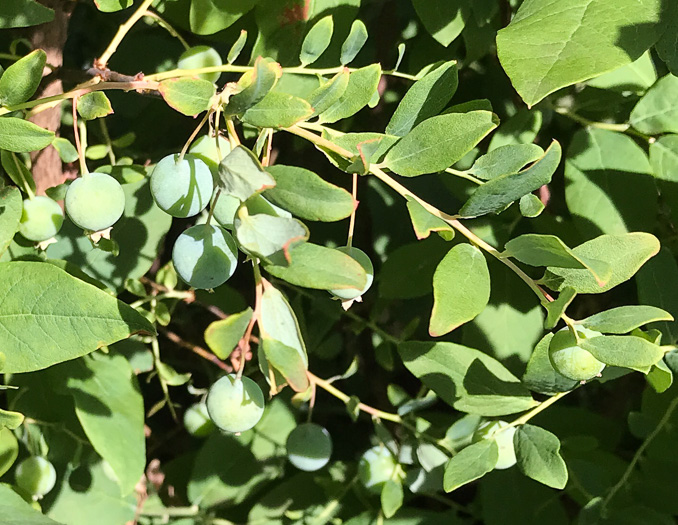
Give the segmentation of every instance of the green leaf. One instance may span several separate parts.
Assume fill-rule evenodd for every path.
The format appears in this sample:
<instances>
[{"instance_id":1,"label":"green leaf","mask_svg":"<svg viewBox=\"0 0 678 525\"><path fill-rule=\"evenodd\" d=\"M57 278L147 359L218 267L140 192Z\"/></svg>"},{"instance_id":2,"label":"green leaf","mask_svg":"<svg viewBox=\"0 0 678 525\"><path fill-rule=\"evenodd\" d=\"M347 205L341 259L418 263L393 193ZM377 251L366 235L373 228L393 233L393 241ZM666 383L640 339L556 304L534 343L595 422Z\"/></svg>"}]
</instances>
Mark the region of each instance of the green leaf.
<instances>
[{"instance_id":1,"label":"green leaf","mask_svg":"<svg viewBox=\"0 0 678 525\"><path fill-rule=\"evenodd\" d=\"M625 306L614 308L598 313L579 321L580 324L590 329L605 333L620 334L628 333L637 328L653 322L664 321L674 321L673 316L667 312L659 308L651 306L633 305Z\"/></svg>"},{"instance_id":2,"label":"green leaf","mask_svg":"<svg viewBox=\"0 0 678 525\"><path fill-rule=\"evenodd\" d=\"M3 308L0 317L0 330L6 362L2 371L6 373L16 373L37 370L90 353L100 347L123 339L136 332L156 333L153 326L133 309L106 293L75 278L53 265L37 262L19 261L0 263L0 295L3 299Z\"/></svg>"},{"instance_id":3,"label":"green leaf","mask_svg":"<svg viewBox=\"0 0 678 525\"><path fill-rule=\"evenodd\" d=\"M672 292L678 288L678 266L674 257L667 247L663 247L657 255L652 259L637 273L636 280L639 302L655 306L667 311L675 318L678 317L678 295ZM678 322L660 322L652 326L662 331L664 344L674 344L678 339Z\"/></svg>"},{"instance_id":4,"label":"green leaf","mask_svg":"<svg viewBox=\"0 0 678 525\"><path fill-rule=\"evenodd\" d=\"M0 149L12 152L28 152L40 150L50 145L56 135L54 133L28 121L14 117L0 117Z\"/></svg>"},{"instance_id":5,"label":"green leaf","mask_svg":"<svg viewBox=\"0 0 678 525\"><path fill-rule=\"evenodd\" d=\"M230 0L226 3L219 0L191 0L189 19L191 32L200 35L211 35L229 27L254 7L258 0Z\"/></svg>"},{"instance_id":6,"label":"green leaf","mask_svg":"<svg viewBox=\"0 0 678 525\"><path fill-rule=\"evenodd\" d=\"M237 196L243 203L253 195L275 186L275 181L268 172L264 170L257 157L249 149L239 144L220 162L218 170L219 178L218 182L225 194Z\"/></svg>"},{"instance_id":7,"label":"green leaf","mask_svg":"<svg viewBox=\"0 0 678 525\"><path fill-rule=\"evenodd\" d=\"M106 12L114 12L122 10L132 6L134 0L94 0L94 2L99 11Z\"/></svg>"},{"instance_id":8,"label":"green leaf","mask_svg":"<svg viewBox=\"0 0 678 525\"><path fill-rule=\"evenodd\" d=\"M163 382L170 386L180 386L185 384L191 379L191 373L184 373L182 374L178 372L171 366L158 360L155 366L159 376ZM157 310L156 315L157 317Z\"/></svg>"},{"instance_id":9,"label":"green leaf","mask_svg":"<svg viewBox=\"0 0 678 525\"><path fill-rule=\"evenodd\" d=\"M538 0L528 0L522 4L508 26L497 33L497 53L502 66L510 78L513 85L525 102L531 106L558 89L586 80L636 60L657 40L663 29L660 19L663 0L620 0L611 6L607 0L572 0L565 5L557 2L546 2ZM629 21L633 21L633 30L629 26Z\"/></svg>"},{"instance_id":10,"label":"green leaf","mask_svg":"<svg viewBox=\"0 0 678 525\"><path fill-rule=\"evenodd\" d=\"M530 144L534 141L542 126L543 120L543 113L538 109L534 109L520 108L513 116L508 119L503 121L492 137L487 151L490 151L506 145Z\"/></svg>"},{"instance_id":11,"label":"green leaf","mask_svg":"<svg viewBox=\"0 0 678 525\"><path fill-rule=\"evenodd\" d=\"M446 47L459 36L471 14L471 3L467 0L412 0L413 5L424 26L434 39L442 45Z\"/></svg>"},{"instance_id":12,"label":"green leaf","mask_svg":"<svg viewBox=\"0 0 678 525\"><path fill-rule=\"evenodd\" d=\"M281 292L264 280L264 291L261 301L259 317L259 328L264 353L269 364L283 375L294 390L300 392L304 391L310 386L307 375L308 359L304 343L295 314L291 307Z\"/></svg>"},{"instance_id":13,"label":"green leaf","mask_svg":"<svg viewBox=\"0 0 678 525\"><path fill-rule=\"evenodd\" d=\"M209 508L218 505L235 505L241 502L259 486L264 482L279 475L279 470L275 468L265 469L264 464L256 458L248 447L233 435L213 433L205 442L198 452L188 481L187 494L189 501L194 505L198 505L202 508Z\"/></svg>"},{"instance_id":14,"label":"green leaf","mask_svg":"<svg viewBox=\"0 0 678 525\"><path fill-rule=\"evenodd\" d=\"M455 231L450 225L440 218L427 211L424 207L411 197L407 196L407 207L416 237L420 240L428 237L431 232L436 232L446 240L450 240L454 237Z\"/></svg>"},{"instance_id":15,"label":"green leaf","mask_svg":"<svg viewBox=\"0 0 678 525\"><path fill-rule=\"evenodd\" d=\"M476 160L473 167L467 171L480 179L485 180L489 180L503 176L517 173L527 165L540 159L544 154L544 150L540 147L534 144L511 144L509 145L501 146L490 151Z\"/></svg>"},{"instance_id":16,"label":"green leaf","mask_svg":"<svg viewBox=\"0 0 678 525\"><path fill-rule=\"evenodd\" d=\"M290 262L288 266L268 265L265 268L270 274L297 286L322 290L353 289L361 290L366 286L367 276L361 265L353 258L337 250L305 242L294 246L290 251Z\"/></svg>"},{"instance_id":17,"label":"green leaf","mask_svg":"<svg viewBox=\"0 0 678 525\"><path fill-rule=\"evenodd\" d=\"M649 51L648 51L635 61L593 79L587 82L588 85L600 89L608 89L618 91L623 93L631 91L637 93L643 93L655 83L657 79L656 71Z\"/></svg>"},{"instance_id":18,"label":"green leaf","mask_svg":"<svg viewBox=\"0 0 678 525\"><path fill-rule=\"evenodd\" d=\"M520 172L497 177L478 187L462 207L459 213L464 217L475 217L489 213L498 213L502 211L511 203L549 183L553 174L557 168L561 158L561 148L559 143L554 140L541 158L528 168Z\"/></svg>"},{"instance_id":19,"label":"green leaf","mask_svg":"<svg viewBox=\"0 0 678 525\"><path fill-rule=\"evenodd\" d=\"M378 63L358 69L350 73L348 84L342 96L320 116L320 122L325 123L333 123L351 116L358 112L369 103L373 95L377 90L378 84L381 77L381 69Z\"/></svg>"},{"instance_id":20,"label":"green leaf","mask_svg":"<svg viewBox=\"0 0 678 525\"><path fill-rule=\"evenodd\" d=\"M272 60L259 57L255 61L253 69L244 74L238 82L238 86L242 89L240 92L230 97L228 103L224 108L224 112L225 116L234 115L240 115L263 99L273 88L282 74L281 65Z\"/></svg>"},{"instance_id":21,"label":"green leaf","mask_svg":"<svg viewBox=\"0 0 678 525\"><path fill-rule=\"evenodd\" d=\"M123 496L132 493L137 483L143 474L146 463L144 427L144 403L133 371L126 358L121 355L92 354L92 358L83 358L62 365L63 377L69 392L74 398L76 414L87 436L95 450L109 463L116 475Z\"/></svg>"},{"instance_id":22,"label":"green leaf","mask_svg":"<svg viewBox=\"0 0 678 525\"><path fill-rule=\"evenodd\" d=\"M54 19L54 11L44 6L33 0L3 0L0 4L0 29L6 29L32 26L50 22Z\"/></svg>"},{"instance_id":23,"label":"green leaf","mask_svg":"<svg viewBox=\"0 0 678 525\"><path fill-rule=\"evenodd\" d=\"M514 436L514 444L518 467L523 474L541 483L554 488L562 489L567 485L568 473L565 463L560 454L560 441L557 436L546 430L536 426L525 424L518 427Z\"/></svg>"},{"instance_id":24,"label":"green leaf","mask_svg":"<svg viewBox=\"0 0 678 525\"><path fill-rule=\"evenodd\" d=\"M314 62L323 54L330 44L334 29L334 24L332 16L328 14L313 25L306 35L302 43L301 51L299 57L302 67L310 64Z\"/></svg>"},{"instance_id":25,"label":"green leaf","mask_svg":"<svg viewBox=\"0 0 678 525\"><path fill-rule=\"evenodd\" d=\"M161 81L158 90L168 105L177 111L188 116L195 116L209 108L216 92L216 88L214 84L204 79L183 77Z\"/></svg>"},{"instance_id":26,"label":"green leaf","mask_svg":"<svg viewBox=\"0 0 678 525\"><path fill-rule=\"evenodd\" d=\"M402 507L404 498L402 483L396 480L388 479L381 490L380 499L381 507L386 518L390 518L395 515L398 510Z\"/></svg>"},{"instance_id":27,"label":"green leaf","mask_svg":"<svg viewBox=\"0 0 678 525\"><path fill-rule=\"evenodd\" d=\"M618 234L633 231L651 231L654 226L657 206L657 191L651 175L652 170L645 153L630 137L617 132L592 128L586 128L575 133L566 154L565 173L566 184L565 195L568 208L575 217L575 223L588 238L601 233Z\"/></svg>"},{"instance_id":28,"label":"green leaf","mask_svg":"<svg viewBox=\"0 0 678 525\"><path fill-rule=\"evenodd\" d=\"M490 277L485 258L479 249L469 244L462 243L454 246L437 266L433 279L433 287L434 303L429 326L429 334L433 337L438 337L446 334L476 317L485 307L489 301L490 291Z\"/></svg>"},{"instance_id":29,"label":"green leaf","mask_svg":"<svg viewBox=\"0 0 678 525\"><path fill-rule=\"evenodd\" d=\"M352 24L348 35L342 45L341 50L340 61L342 65L350 64L363 47L368 38L368 33L364 23L360 20L354 20Z\"/></svg>"},{"instance_id":30,"label":"green leaf","mask_svg":"<svg viewBox=\"0 0 678 525\"><path fill-rule=\"evenodd\" d=\"M498 460L499 450L495 440L482 440L464 448L456 454L450 459L445 467L443 486L445 492L450 492L482 477L486 474L493 470Z\"/></svg>"},{"instance_id":31,"label":"green leaf","mask_svg":"<svg viewBox=\"0 0 678 525\"><path fill-rule=\"evenodd\" d=\"M653 87L641 98L631 113L629 123L636 129L642 133L653 135L664 133L678 133L678 125L676 121L678 117L678 77L668 74L657 81Z\"/></svg>"},{"instance_id":32,"label":"green leaf","mask_svg":"<svg viewBox=\"0 0 678 525\"><path fill-rule=\"evenodd\" d=\"M328 109L337 103L347 89L350 77L350 74L347 68L345 68L338 73L330 80L322 84L309 95L308 99L314 111L314 115L321 115Z\"/></svg>"},{"instance_id":33,"label":"green leaf","mask_svg":"<svg viewBox=\"0 0 678 525\"><path fill-rule=\"evenodd\" d=\"M336 136L328 133L326 128L323 136L336 145L341 147L353 153L354 157L347 159L328 149L318 147L327 157L330 162L340 169L348 173L355 173L357 172L365 174L369 171L366 167L373 163L381 162L387 151L399 140L398 137L376 133L348 133Z\"/></svg>"},{"instance_id":34,"label":"green leaf","mask_svg":"<svg viewBox=\"0 0 678 525\"><path fill-rule=\"evenodd\" d=\"M237 39L231 47L227 56L227 61L230 65L237 59L245 45L247 40L247 31L243 29Z\"/></svg>"},{"instance_id":35,"label":"green leaf","mask_svg":"<svg viewBox=\"0 0 678 525\"><path fill-rule=\"evenodd\" d=\"M675 43L678 38L678 20L674 17L667 17L666 29L658 41L655 46L657 53L661 59L666 65L672 74L678 74L678 50L676 47Z\"/></svg>"},{"instance_id":36,"label":"green leaf","mask_svg":"<svg viewBox=\"0 0 678 525\"><path fill-rule=\"evenodd\" d=\"M649 152L650 163L652 167L654 177L658 179L673 182L678 182L678 135L669 134L660 137L655 141L650 143Z\"/></svg>"},{"instance_id":37,"label":"green leaf","mask_svg":"<svg viewBox=\"0 0 678 525\"><path fill-rule=\"evenodd\" d=\"M242 117L242 121L253 126L263 128L282 128L289 127L301 121L308 119L313 113L313 109L309 103L304 99L287 94L278 92L269 92L260 102L246 110Z\"/></svg>"},{"instance_id":38,"label":"green leaf","mask_svg":"<svg viewBox=\"0 0 678 525\"><path fill-rule=\"evenodd\" d=\"M0 427L6 427L11 430L18 428L24 421L24 415L18 412L4 410L0 408Z\"/></svg>"},{"instance_id":39,"label":"green leaf","mask_svg":"<svg viewBox=\"0 0 678 525\"><path fill-rule=\"evenodd\" d=\"M19 449L18 442L16 438L9 428L5 428L0 422L0 476L6 473L13 465L17 458Z\"/></svg>"},{"instance_id":40,"label":"green leaf","mask_svg":"<svg viewBox=\"0 0 678 525\"><path fill-rule=\"evenodd\" d=\"M663 393L671 387L673 383L673 372L662 359L654 365L646 376L647 381L657 393Z\"/></svg>"},{"instance_id":41,"label":"green leaf","mask_svg":"<svg viewBox=\"0 0 678 525\"><path fill-rule=\"evenodd\" d=\"M290 250L296 244L308 240L309 232L306 226L297 219L284 217L273 216L265 214L249 215L245 207L241 207L234 220L235 236L240 246L246 253L275 264L290 264Z\"/></svg>"},{"instance_id":42,"label":"green leaf","mask_svg":"<svg viewBox=\"0 0 678 525\"><path fill-rule=\"evenodd\" d=\"M204 335L206 343L213 353L222 360L226 360L242 338L251 320L253 313L252 308L248 308L244 311L236 314L231 314L227 318L212 322L207 328Z\"/></svg>"},{"instance_id":43,"label":"green leaf","mask_svg":"<svg viewBox=\"0 0 678 525\"><path fill-rule=\"evenodd\" d=\"M544 325L546 329L551 329L555 327L563 313L564 313L575 297L577 293L574 289L568 286L561 290L556 300L551 302L546 301L542 303L545 307L547 311L547 318Z\"/></svg>"},{"instance_id":44,"label":"green leaf","mask_svg":"<svg viewBox=\"0 0 678 525\"><path fill-rule=\"evenodd\" d=\"M545 206L539 197L531 193L530 193L520 198L519 205L520 212L523 217L532 218L539 216L545 208Z\"/></svg>"},{"instance_id":45,"label":"green leaf","mask_svg":"<svg viewBox=\"0 0 678 525\"><path fill-rule=\"evenodd\" d=\"M79 115L86 120L92 120L97 118L101 118L113 113L113 110L110 102L107 96L101 91L96 91L88 93L77 99L77 110Z\"/></svg>"},{"instance_id":46,"label":"green leaf","mask_svg":"<svg viewBox=\"0 0 678 525\"><path fill-rule=\"evenodd\" d=\"M36 192L36 186L32 174L24 162L15 154L11 152L0 150L0 161L8 177L18 186L20 190L29 195Z\"/></svg>"},{"instance_id":47,"label":"green leaf","mask_svg":"<svg viewBox=\"0 0 678 525\"><path fill-rule=\"evenodd\" d=\"M581 341L581 347L588 351L598 360L608 365L634 369L647 373L651 367L664 357L664 352L659 346L641 337L612 335L588 338Z\"/></svg>"},{"instance_id":48,"label":"green leaf","mask_svg":"<svg viewBox=\"0 0 678 525\"><path fill-rule=\"evenodd\" d=\"M437 394L445 402L459 411L488 416L499 416L528 410L536 405L529 392L501 363L483 352L464 346L446 342L407 342L399 345L398 350L407 369Z\"/></svg>"},{"instance_id":49,"label":"green leaf","mask_svg":"<svg viewBox=\"0 0 678 525\"><path fill-rule=\"evenodd\" d=\"M77 151L75 147L68 139L61 137L57 137L52 141L52 146L56 149L59 154L61 161L65 163L69 163L74 162L78 160L78 155Z\"/></svg>"},{"instance_id":50,"label":"green leaf","mask_svg":"<svg viewBox=\"0 0 678 525\"><path fill-rule=\"evenodd\" d=\"M522 378L523 384L532 391L547 395L554 395L561 392L569 391L576 387L580 382L570 379L562 375L553 368L549 355L549 346L554 334L548 332L539 342L536 346L527 364L525 372Z\"/></svg>"},{"instance_id":51,"label":"green leaf","mask_svg":"<svg viewBox=\"0 0 678 525\"><path fill-rule=\"evenodd\" d=\"M22 213L22 199L20 191L14 187L9 186L0 189L0 255L3 254L11 242L18 229Z\"/></svg>"},{"instance_id":52,"label":"green leaf","mask_svg":"<svg viewBox=\"0 0 678 525\"><path fill-rule=\"evenodd\" d=\"M34 508L28 503L8 485L0 484L0 515L8 517L11 517L11 525L59 525L57 522L49 518Z\"/></svg>"},{"instance_id":53,"label":"green leaf","mask_svg":"<svg viewBox=\"0 0 678 525\"><path fill-rule=\"evenodd\" d=\"M349 217L355 208L355 204L353 198L349 192L324 180L312 171L297 166L273 165L266 170L275 180L275 186L265 192L266 198L297 216L303 219L315 221L333 222Z\"/></svg>"},{"instance_id":54,"label":"green leaf","mask_svg":"<svg viewBox=\"0 0 678 525\"><path fill-rule=\"evenodd\" d=\"M423 121L440 113L454 95L458 85L458 78L456 62L452 60L444 63L415 82L402 99L397 107L386 128L386 134L398 136L405 136L416 126Z\"/></svg>"},{"instance_id":55,"label":"green leaf","mask_svg":"<svg viewBox=\"0 0 678 525\"><path fill-rule=\"evenodd\" d=\"M392 147L386 155L384 161L388 168L402 176L414 176L442 171L458 161L476 145L491 131L497 126L496 116L492 112L482 111L473 111L466 113L451 113L430 118L422 122Z\"/></svg>"},{"instance_id":56,"label":"green leaf","mask_svg":"<svg viewBox=\"0 0 678 525\"><path fill-rule=\"evenodd\" d=\"M571 287L578 293L603 293L632 277L646 261L658 253L660 246L659 242L653 235L642 232L635 232L621 235L603 235L582 244L571 250L577 257L587 259L594 259L610 265L612 269L612 275L604 286L600 286L588 270L572 269L549 267L540 282L553 290L561 291L566 287Z\"/></svg>"},{"instance_id":57,"label":"green leaf","mask_svg":"<svg viewBox=\"0 0 678 525\"><path fill-rule=\"evenodd\" d=\"M510 240L506 245L502 257L512 257L528 265L535 266L566 268L583 268L588 270L600 285L604 285L612 274L612 268L610 264L598 260L578 257L561 239L553 235L525 234Z\"/></svg>"},{"instance_id":58,"label":"green leaf","mask_svg":"<svg viewBox=\"0 0 678 525\"><path fill-rule=\"evenodd\" d=\"M30 53L9 66L0 78L0 106L12 106L20 104L30 99L35 93L41 81L46 62L46 54L43 50L39 49Z\"/></svg>"}]
</instances>

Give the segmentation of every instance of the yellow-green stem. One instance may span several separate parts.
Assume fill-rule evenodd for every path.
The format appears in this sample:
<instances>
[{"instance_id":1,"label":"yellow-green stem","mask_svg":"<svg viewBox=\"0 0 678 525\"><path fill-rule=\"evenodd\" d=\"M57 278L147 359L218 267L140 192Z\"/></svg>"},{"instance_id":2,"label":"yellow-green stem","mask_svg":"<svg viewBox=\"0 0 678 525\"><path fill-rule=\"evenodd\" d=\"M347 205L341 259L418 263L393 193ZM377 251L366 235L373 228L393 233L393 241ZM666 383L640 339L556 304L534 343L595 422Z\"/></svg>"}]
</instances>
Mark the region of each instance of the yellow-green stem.
<instances>
[{"instance_id":1,"label":"yellow-green stem","mask_svg":"<svg viewBox=\"0 0 678 525\"><path fill-rule=\"evenodd\" d=\"M127 34L136 23L140 19L144 16L154 0L144 0L137 10L132 15L127 21L120 26L117 32L105 50L96 62L97 66L102 69L106 68L108 62L112 56L117 50L118 47Z\"/></svg>"}]
</instances>

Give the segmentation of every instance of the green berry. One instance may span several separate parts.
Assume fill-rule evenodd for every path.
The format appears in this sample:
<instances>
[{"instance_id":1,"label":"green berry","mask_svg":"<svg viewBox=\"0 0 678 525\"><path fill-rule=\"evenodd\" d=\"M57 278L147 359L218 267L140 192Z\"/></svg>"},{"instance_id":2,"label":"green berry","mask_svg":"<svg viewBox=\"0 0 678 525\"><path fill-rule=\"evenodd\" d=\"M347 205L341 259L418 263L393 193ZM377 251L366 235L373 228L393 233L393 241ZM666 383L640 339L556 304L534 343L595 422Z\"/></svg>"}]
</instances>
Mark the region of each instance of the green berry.
<instances>
[{"instance_id":1,"label":"green berry","mask_svg":"<svg viewBox=\"0 0 678 525\"><path fill-rule=\"evenodd\" d=\"M599 375L605 367L605 364L596 359L591 353L577 345L577 340L567 326L556 333L551 340L549 348L549 358L554 369L562 375L570 379L580 381L587 381ZM577 325L576 330L580 339L599 337L601 333Z\"/></svg>"},{"instance_id":2,"label":"green berry","mask_svg":"<svg viewBox=\"0 0 678 525\"><path fill-rule=\"evenodd\" d=\"M18 464L15 473L15 479L17 486L32 495L36 498L40 498L51 491L55 487L57 477L55 468L48 460L43 457L37 456L31 456Z\"/></svg>"},{"instance_id":3,"label":"green berry","mask_svg":"<svg viewBox=\"0 0 678 525\"><path fill-rule=\"evenodd\" d=\"M513 437L516 431L515 427L508 427L508 423L504 421L499 420L497 421L489 421L481 424L474 434L472 440L474 443L484 439L492 439L496 442L499 452L497 463L494 468L500 470L509 468L516 464L516 458L513 441ZM498 431L505 428L506 430Z\"/></svg>"},{"instance_id":4,"label":"green berry","mask_svg":"<svg viewBox=\"0 0 678 525\"><path fill-rule=\"evenodd\" d=\"M231 146L229 141L222 136L217 138L206 135L203 135L194 141L188 152L203 161L209 168L215 178L218 176L218 166L221 160L231 152ZM217 150L217 139L219 146L219 150Z\"/></svg>"},{"instance_id":5,"label":"green berry","mask_svg":"<svg viewBox=\"0 0 678 525\"><path fill-rule=\"evenodd\" d=\"M330 293L343 301L356 299L368 291L372 284L373 283L374 271L373 265L369 257L360 249L353 247L344 246L336 249L348 255L359 263L365 271L367 275L367 281L362 290L357 290L353 288L330 290Z\"/></svg>"},{"instance_id":6,"label":"green berry","mask_svg":"<svg viewBox=\"0 0 678 525\"><path fill-rule=\"evenodd\" d=\"M184 413L183 422L186 429L193 437L206 437L214 431L215 426L209 416L206 405L204 402L192 404Z\"/></svg>"},{"instance_id":7,"label":"green berry","mask_svg":"<svg viewBox=\"0 0 678 525\"><path fill-rule=\"evenodd\" d=\"M206 67L218 66L222 65L221 55L214 49L205 45L198 45L190 48L183 52L178 61L177 66L181 69L198 69ZM203 73L198 75L198 77L214 83L218 80L221 75L220 71L212 73Z\"/></svg>"},{"instance_id":8,"label":"green berry","mask_svg":"<svg viewBox=\"0 0 678 525\"><path fill-rule=\"evenodd\" d=\"M207 165L197 157L190 154L185 155L183 159L179 160L179 155L175 154L165 157L157 163L151 175L150 187L152 195L157 205L164 211L173 216L183 218L191 217L196 215L206 208L212 195L214 187L213 176Z\"/></svg>"},{"instance_id":9,"label":"green berry","mask_svg":"<svg viewBox=\"0 0 678 525\"><path fill-rule=\"evenodd\" d=\"M85 175L73 181L68 188L65 199L65 208L68 215L75 224L84 230L95 231L105 230L117 222L123 214L125 203L125 195L123 189L116 179L105 173L94 172Z\"/></svg>"},{"instance_id":10,"label":"green berry","mask_svg":"<svg viewBox=\"0 0 678 525\"><path fill-rule=\"evenodd\" d=\"M319 425L312 423L305 423L296 427L289 435L286 444L288 459L294 466L301 470L310 472L319 470L327 464L331 456L332 450L332 441L330 435L327 430Z\"/></svg>"},{"instance_id":11,"label":"green berry","mask_svg":"<svg viewBox=\"0 0 678 525\"><path fill-rule=\"evenodd\" d=\"M23 202L23 209L19 227L19 231L24 238L36 242L44 241L53 237L57 234L63 224L64 216L62 209L55 201L45 196L38 196L31 199L25 199Z\"/></svg>"},{"instance_id":12,"label":"green berry","mask_svg":"<svg viewBox=\"0 0 678 525\"><path fill-rule=\"evenodd\" d=\"M201 224L189 228L178 237L174 245L172 256L173 263L178 275L189 285L199 289L212 289L222 284L232 276L237 266L237 248L235 242L229 233L221 227L207 224Z\"/></svg>"},{"instance_id":13,"label":"green berry","mask_svg":"<svg viewBox=\"0 0 678 525\"><path fill-rule=\"evenodd\" d=\"M235 374L229 374L216 381L209 390L206 402L207 410L211 419L217 427L224 431L235 433L243 432L255 426L262 417L265 405L263 393L257 384L247 377L237 378Z\"/></svg>"},{"instance_id":14,"label":"green berry","mask_svg":"<svg viewBox=\"0 0 678 525\"><path fill-rule=\"evenodd\" d=\"M358 475L361 482L368 490L375 493L379 493L386 482L395 477L398 466L398 462L391 452L384 446L377 446L367 450L362 456L359 461L358 468Z\"/></svg>"}]
</instances>

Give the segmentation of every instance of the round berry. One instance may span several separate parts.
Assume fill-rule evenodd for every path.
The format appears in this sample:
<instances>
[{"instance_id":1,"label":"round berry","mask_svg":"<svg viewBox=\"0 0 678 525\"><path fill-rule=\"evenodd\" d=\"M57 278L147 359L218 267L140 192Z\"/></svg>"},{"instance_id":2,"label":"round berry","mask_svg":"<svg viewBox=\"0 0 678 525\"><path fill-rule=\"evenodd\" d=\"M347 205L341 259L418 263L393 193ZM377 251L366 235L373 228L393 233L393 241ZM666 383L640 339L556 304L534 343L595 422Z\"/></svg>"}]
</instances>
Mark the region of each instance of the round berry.
<instances>
[{"instance_id":1,"label":"round berry","mask_svg":"<svg viewBox=\"0 0 678 525\"><path fill-rule=\"evenodd\" d=\"M516 458L513 441L513 437L516 431L515 427L508 427L508 423L504 421L499 420L497 421L489 421L480 425L474 434L472 440L474 443L484 439L493 439L497 444L499 453L497 463L494 468L500 470L506 469L516 464ZM505 430L499 431L505 428Z\"/></svg>"},{"instance_id":2,"label":"round berry","mask_svg":"<svg viewBox=\"0 0 678 525\"><path fill-rule=\"evenodd\" d=\"M117 222L123 214L125 203L125 195L123 189L116 179L105 173L93 172L82 176L72 182L68 188L65 199L65 209L71 220L79 227L85 230L94 231L105 230Z\"/></svg>"},{"instance_id":3,"label":"round berry","mask_svg":"<svg viewBox=\"0 0 678 525\"><path fill-rule=\"evenodd\" d=\"M188 152L203 161L210 169L215 179L218 175L218 167L221 160L231 152L231 146L229 141L221 135L216 140L213 136L203 135L194 141ZM219 148L217 151L217 141L218 140Z\"/></svg>"},{"instance_id":4,"label":"round berry","mask_svg":"<svg viewBox=\"0 0 678 525\"><path fill-rule=\"evenodd\" d=\"M31 456L18 464L15 473L16 485L36 498L40 498L51 491L55 487L57 477L55 468L48 460L43 457L37 456Z\"/></svg>"},{"instance_id":5,"label":"round berry","mask_svg":"<svg viewBox=\"0 0 678 525\"><path fill-rule=\"evenodd\" d=\"M222 284L232 276L237 266L237 248L235 242L229 233L221 227L207 224L201 224L189 228L178 237L173 248L172 258L175 269L180 277L189 285L199 289L212 289Z\"/></svg>"},{"instance_id":6,"label":"round berry","mask_svg":"<svg viewBox=\"0 0 678 525\"><path fill-rule=\"evenodd\" d=\"M186 429L193 437L206 437L214 431L215 426L209 416L206 405L204 402L192 404L184 413L183 422Z\"/></svg>"},{"instance_id":7,"label":"round berry","mask_svg":"<svg viewBox=\"0 0 678 525\"><path fill-rule=\"evenodd\" d=\"M549 358L554 369L562 375L570 379L578 381L587 381L599 375L605 367L605 364L596 359L591 353L577 345L577 340L567 326L556 333L551 340L549 348ZM580 340L602 336L600 332L577 326L576 330Z\"/></svg>"},{"instance_id":8,"label":"round berry","mask_svg":"<svg viewBox=\"0 0 678 525\"><path fill-rule=\"evenodd\" d=\"M374 274L374 270L373 265L369 257L360 249L353 247L344 246L336 249L348 255L359 263L365 271L367 275L367 281L362 290L352 288L329 290L331 294L340 299L345 301L355 299L363 295L372 285Z\"/></svg>"},{"instance_id":9,"label":"round berry","mask_svg":"<svg viewBox=\"0 0 678 525\"><path fill-rule=\"evenodd\" d=\"M385 483L389 480L394 478L398 466L398 462L391 452L384 446L377 446L367 450L362 456L359 461L358 468L358 475L361 482L368 490L375 493L379 493Z\"/></svg>"},{"instance_id":10,"label":"round berry","mask_svg":"<svg viewBox=\"0 0 678 525\"><path fill-rule=\"evenodd\" d=\"M23 209L19 227L19 231L24 238L36 242L44 241L53 237L57 234L63 224L64 216L62 209L55 201L45 196L38 196L31 199L25 199L23 202Z\"/></svg>"},{"instance_id":11,"label":"round berry","mask_svg":"<svg viewBox=\"0 0 678 525\"><path fill-rule=\"evenodd\" d=\"M229 374L216 381L209 390L206 402L207 410L211 419L218 428L225 431L235 433L243 432L255 426L262 417L265 405L263 393L257 384L247 377L237 378L235 374Z\"/></svg>"},{"instance_id":12,"label":"round berry","mask_svg":"<svg viewBox=\"0 0 678 525\"><path fill-rule=\"evenodd\" d=\"M151 175L150 186L152 195L157 205L165 212L175 217L185 218L195 216L206 208L212 195L214 187L213 176L207 165L200 159L190 154L185 155L180 161L178 153L165 157L157 163Z\"/></svg>"},{"instance_id":13,"label":"round berry","mask_svg":"<svg viewBox=\"0 0 678 525\"><path fill-rule=\"evenodd\" d=\"M319 425L312 423L305 423L296 427L289 435L286 442L287 454L289 461L296 467L301 470L310 472L319 470L328 463L332 452L332 441L330 435L327 430Z\"/></svg>"},{"instance_id":14,"label":"round berry","mask_svg":"<svg viewBox=\"0 0 678 525\"><path fill-rule=\"evenodd\" d=\"M178 61L177 66L181 69L197 69L222 65L221 55L214 49L205 45L198 45L190 48L183 52ZM220 78L222 72L215 72L211 73L200 73L198 77L214 83Z\"/></svg>"}]
</instances>

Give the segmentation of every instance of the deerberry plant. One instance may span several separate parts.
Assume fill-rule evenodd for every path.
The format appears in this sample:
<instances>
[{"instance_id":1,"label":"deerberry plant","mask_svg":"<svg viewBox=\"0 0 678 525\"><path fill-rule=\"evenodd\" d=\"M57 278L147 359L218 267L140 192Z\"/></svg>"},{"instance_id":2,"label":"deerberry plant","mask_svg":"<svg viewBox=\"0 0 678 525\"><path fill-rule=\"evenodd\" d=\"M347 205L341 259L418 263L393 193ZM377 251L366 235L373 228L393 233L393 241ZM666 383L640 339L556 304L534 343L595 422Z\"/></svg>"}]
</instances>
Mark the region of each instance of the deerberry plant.
<instances>
[{"instance_id":1,"label":"deerberry plant","mask_svg":"<svg viewBox=\"0 0 678 525\"><path fill-rule=\"evenodd\" d=\"M677 354L678 276L676 229L678 206L678 17L675 0L62 0L2 0L0 9L0 522L9 524L124 525L222 525L236 523L565 524L674 523L676 515Z\"/></svg>"}]
</instances>

